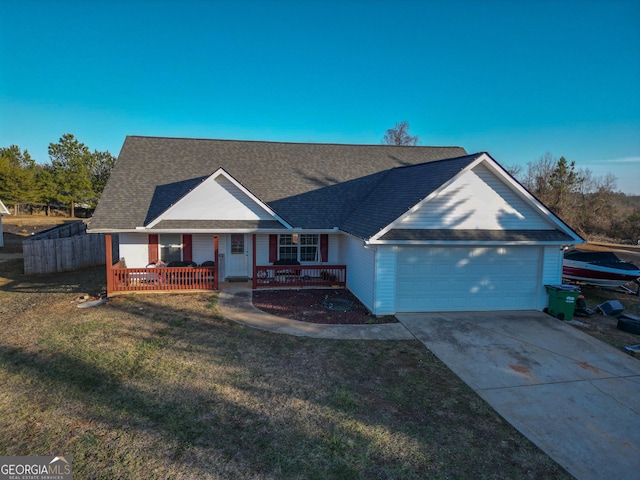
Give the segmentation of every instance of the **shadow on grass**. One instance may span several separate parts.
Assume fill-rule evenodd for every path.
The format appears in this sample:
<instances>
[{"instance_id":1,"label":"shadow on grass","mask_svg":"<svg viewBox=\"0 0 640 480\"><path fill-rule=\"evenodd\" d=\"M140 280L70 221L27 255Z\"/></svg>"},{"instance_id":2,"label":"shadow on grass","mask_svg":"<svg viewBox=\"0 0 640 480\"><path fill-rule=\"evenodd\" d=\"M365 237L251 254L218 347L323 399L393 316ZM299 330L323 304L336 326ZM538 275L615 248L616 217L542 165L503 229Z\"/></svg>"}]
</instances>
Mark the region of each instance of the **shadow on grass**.
<instances>
[{"instance_id":1,"label":"shadow on grass","mask_svg":"<svg viewBox=\"0 0 640 480\"><path fill-rule=\"evenodd\" d=\"M245 348L259 349L266 364L275 361L270 350L293 353L306 343L264 336L222 322L197 320L188 309L172 310L165 306L160 310L151 302L136 298L110 304L110 309L123 315L138 317L148 328L126 332L132 337L134 354L120 351L110 357L84 346L80 331L70 326L70 334L62 339L52 340L39 354L9 345L0 345L0 362L3 370L33 379L48 392L57 391L84 405L75 414L91 421L110 425L113 430L136 429L142 434L150 429L162 435L173 450L172 462L184 462L192 475L212 472L193 464L192 454L197 450L214 451L221 461L215 468L222 474L229 469L243 475L274 474L283 478L364 478L389 478L400 474L393 471L400 468L405 478L418 477L427 464L404 465L390 460L366 435L343 426L350 416L340 412L342 406L350 415L354 411L348 394L327 396L328 405L315 405L324 395L306 389L307 380L301 382L297 371L295 381L283 380L278 383L275 371L255 365L255 359L247 362ZM204 356L223 367L216 378L201 382L163 380L163 370L154 368L169 349L173 354L181 350L191 355ZM289 411L295 405L310 409L311 420L302 412ZM286 360L276 360L286 374ZM73 452L81 457L87 453Z\"/></svg>"},{"instance_id":2,"label":"shadow on grass","mask_svg":"<svg viewBox=\"0 0 640 480\"><path fill-rule=\"evenodd\" d=\"M106 424L114 435L99 435L90 428L69 445L75 458L85 458L79 474L88 477L123 474L108 466L113 463L130 464L130 459L109 456L108 438L130 431L138 440L151 432L163 439L159 455L190 477L212 475L227 478L457 478L491 476L518 478L538 477L567 478L558 466L499 420L495 414L417 342L376 342L313 340L257 331L223 320L211 310L215 297L200 295L148 296L118 297L95 309L79 310L71 305L39 330L38 349L11 340L10 333L0 345L0 369L18 378L31 378L40 411L65 407L63 402L49 403L49 398L68 398L81 406L69 413L89 425ZM137 444L121 446L148 460L155 455L141 439ZM36 437L21 440L35 450L41 440ZM509 450L490 446L504 441L517 445ZM144 470L124 470L130 478L140 477ZM13 286L9 289L17 295L34 291Z\"/></svg>"},{"instance_id":3,"label":"shadow on grass","mask_svg":"<svg viewBox=\"0 0 640 480\"><path fill-rule=\"evenodd\" d=\"M98 294L106 289L106 274L104 266L90 267L70 272L53 273L49 274L29 275L23 274L23 259L15 259L0 263L0 291L35 294L60 293L81 293Z\"/></svg>"}]
</instances>

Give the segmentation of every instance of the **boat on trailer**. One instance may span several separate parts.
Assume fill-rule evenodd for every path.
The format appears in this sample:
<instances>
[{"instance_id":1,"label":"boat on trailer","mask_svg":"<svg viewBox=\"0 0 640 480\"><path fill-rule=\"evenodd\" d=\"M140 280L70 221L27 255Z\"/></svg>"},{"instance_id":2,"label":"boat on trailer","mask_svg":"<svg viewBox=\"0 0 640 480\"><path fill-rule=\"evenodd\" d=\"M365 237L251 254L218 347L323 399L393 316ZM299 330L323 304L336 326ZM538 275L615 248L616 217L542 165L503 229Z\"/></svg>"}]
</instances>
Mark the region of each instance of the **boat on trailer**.
<instances>
[{"instance_id":1,"label":"boat on trailer","mask_svg":"<svg viewBox=\"0 0 640 480\"><path fill-rule=\"evenodd\" d=\"M608 251L586 251L575 249L571 249L564 252L563 267L563 278L573 281L580 282L596 286L612 288L621 287L628 283L635 281L640 286L639 280L640 276L640 268L632 263L623 261L612 252Z\"/></svg>"}]
</instances>

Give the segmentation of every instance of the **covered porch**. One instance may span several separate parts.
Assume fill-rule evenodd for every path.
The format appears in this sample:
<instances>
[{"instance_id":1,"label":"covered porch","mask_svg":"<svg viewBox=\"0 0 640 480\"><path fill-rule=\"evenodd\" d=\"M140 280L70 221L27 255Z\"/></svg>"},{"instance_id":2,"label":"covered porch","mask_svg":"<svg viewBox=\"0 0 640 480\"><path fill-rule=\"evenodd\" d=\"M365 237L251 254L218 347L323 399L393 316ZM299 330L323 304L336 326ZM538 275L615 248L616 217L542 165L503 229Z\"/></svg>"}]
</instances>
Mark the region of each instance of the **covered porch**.
<instances>
[{"instance_id":1,"label":"covered porch","mask_svg":"<svg viewBox=\"0 0 640 480\"><path fill-rule=\"evenodd\" d=\"M108 296L134 292L140 293L171 292L203 292L220 290L221 283L230 278L221 276L220 266L224 264L224 254L219 253L219 235L213 235L214 262L205 262L201 265L191 262L185 265L175 266L153 266L130 268L126 266L126 258L114 262L112 255L112 234L105 234L106 247L107 291ZM346 265L318 264L279 264L275 262L258 265L257 256L256 234L251 234L252 247L249 256L251 277L247 276L243 279L251 282L252 289L263 288L346 287Z\"/></svg>"}]
</instances>

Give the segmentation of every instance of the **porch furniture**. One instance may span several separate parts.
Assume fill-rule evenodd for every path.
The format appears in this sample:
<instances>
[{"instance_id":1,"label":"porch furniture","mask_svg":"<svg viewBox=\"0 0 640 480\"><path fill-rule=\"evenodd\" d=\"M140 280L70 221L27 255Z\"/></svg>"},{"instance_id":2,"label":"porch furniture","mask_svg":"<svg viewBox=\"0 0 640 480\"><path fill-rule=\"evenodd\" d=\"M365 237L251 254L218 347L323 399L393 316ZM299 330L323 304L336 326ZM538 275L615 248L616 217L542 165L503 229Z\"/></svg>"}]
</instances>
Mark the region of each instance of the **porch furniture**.
<instances>
[{"instance_id":1,"label":"porch furniture","mask_svg":"<svg viewBox=\"0 0 640 480\"><path fill-rule=\"evenodd\" d=\"M301 264L277 265L275 261L273 265L261 266L256 266L253 281L253 288L294 287L340 286L346 286L346 265L299 265Z\"/></svg>"}]
</instances>

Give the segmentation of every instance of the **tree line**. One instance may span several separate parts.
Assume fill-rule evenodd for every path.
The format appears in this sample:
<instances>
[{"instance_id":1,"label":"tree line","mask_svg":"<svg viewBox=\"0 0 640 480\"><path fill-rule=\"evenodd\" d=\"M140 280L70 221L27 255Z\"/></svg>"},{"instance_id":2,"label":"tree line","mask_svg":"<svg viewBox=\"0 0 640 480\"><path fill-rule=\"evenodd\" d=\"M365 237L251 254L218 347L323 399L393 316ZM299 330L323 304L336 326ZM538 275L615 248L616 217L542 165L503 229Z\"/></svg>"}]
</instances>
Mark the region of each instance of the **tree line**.
<instances>
[{"instance_id":1,"label":"tree line","mask_svg":"<svg viewBox=\"0 0 640 480\"><path fill-rule=\"evenodd\" d=\"M92 208L96 205L117 159L107 151L90 150L87 146L76 139L73 134L64 134L57 143L50 143L48 148L49 162L45 164L39 164L34 160L26 149L22 151L16 144L9 147L0 147L0 197L6 205L37 205L46 208L48 213L52 205L65 205L69 207L71 216L75 216L76 205Z\"/></svg>"},{"instance_id":2,"label":"tree line","mask_svg":"<svg viewBox=\"0 0 640 480\"><path fill-rule=\"evenodd\" d=\"M577 168L575 161L568 161L565 157L555 158L547 152L537 160L527 164L527 168L511 167L506 169L520 181L523 186L580 235L591 240L601 239L636 244L640 239L640 196L627 195L616 191L616 177L611 173L597 177L589 168Z\"/></svg>"}]
</instances>

